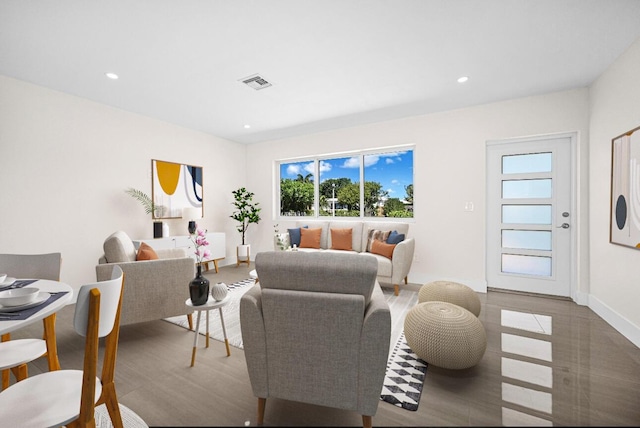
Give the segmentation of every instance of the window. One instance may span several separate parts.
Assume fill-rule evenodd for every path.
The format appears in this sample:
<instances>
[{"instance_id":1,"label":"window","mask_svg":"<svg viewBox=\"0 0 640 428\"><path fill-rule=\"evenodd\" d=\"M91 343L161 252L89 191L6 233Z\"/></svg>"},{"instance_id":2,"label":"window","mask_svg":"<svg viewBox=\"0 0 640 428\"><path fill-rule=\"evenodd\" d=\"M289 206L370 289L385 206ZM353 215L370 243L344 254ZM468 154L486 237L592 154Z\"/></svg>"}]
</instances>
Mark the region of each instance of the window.
<instances>
[{"instance_id":1,"label":"window","mask_svg":"<svg viewBox=\"0 0 640 428\"><path fill-rule=\"evenodd\" d=\"M279 175L279 212L281 216L318 217L413 217L413 148L403 148L395 150L356 152L337 155L325 155L301 160L277 162Z\"/></svg>"}]
</instances>

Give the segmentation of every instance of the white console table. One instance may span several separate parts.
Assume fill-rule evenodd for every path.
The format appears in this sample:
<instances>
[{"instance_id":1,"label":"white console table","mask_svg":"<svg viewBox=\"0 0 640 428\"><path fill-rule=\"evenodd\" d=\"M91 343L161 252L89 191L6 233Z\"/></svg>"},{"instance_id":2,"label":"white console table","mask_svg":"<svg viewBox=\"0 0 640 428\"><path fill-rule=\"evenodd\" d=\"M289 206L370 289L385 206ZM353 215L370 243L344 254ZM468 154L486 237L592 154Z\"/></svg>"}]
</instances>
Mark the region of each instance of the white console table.
<instances>
[{"instance_id":1,"label":"white console table","mask_svg":"<svg viewBox=\"0 0 640 428\"><path fill-rule=\"evenodd\" d=\"M183 248L187 249L188 254L196 261L196 257L194 253L195 248L189 236L171 236L162 238L133 240L136 249L139 248L141 242L146 243L154 249ZM218 273L218 261L225 258L226 254L226 239L224 233L209 232L206 234L209 244L208 248L212 256L207 260L203 260L202 264L205 271L209 271L209 263L213 262L216 273Z\"/></svg>"}]
</instances>

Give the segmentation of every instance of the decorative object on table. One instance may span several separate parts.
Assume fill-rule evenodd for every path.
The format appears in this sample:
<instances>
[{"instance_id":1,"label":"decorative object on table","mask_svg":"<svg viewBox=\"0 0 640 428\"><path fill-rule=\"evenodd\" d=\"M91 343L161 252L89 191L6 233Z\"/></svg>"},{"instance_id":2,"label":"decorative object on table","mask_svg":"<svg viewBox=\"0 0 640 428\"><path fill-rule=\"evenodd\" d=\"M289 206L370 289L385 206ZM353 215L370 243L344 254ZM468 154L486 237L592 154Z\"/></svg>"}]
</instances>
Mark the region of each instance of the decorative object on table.
<instances>
[{"instance_id":1,"label":"decorative object on table","mask_svg":"<svg viewBox=\"0 0 640 428\"><path fill-rule=\"evenodd\" d=\"M206 248L209 244L206 238L206 230L199 229L196 225L196 233L191 235L191 239L195 247L194 255L196 255L197 265L197 273L195 278L189 284L190 297L193 305L196 306L202 305L208 301L209 289L210 284L209 280L202 275L202 262L211 257L210 251Z\"/></svg>"},{"instance_id":2,"label":"decorative object on table","mask_svg":"<svg viewBox=\"0 0 640 428\"><path fill-rule=\"evenodd\" d=\"M220 282L213 284L211 287L211 295L215 301L221 301L225 299L227 295L228 291L227 285L225 283Z\"/></svg>"},{"instance_id":3,"label":"decorative object on table","mask_svg":"<svg viewBox=\"0 0 640 428\"><path fill-rule=\"evenodd\" d=\"M203 169L202 167L157 160L152 160L152 200L156 206L161 206L165 209L154 211L154 218L182 218L183 212L183 208L192 207L203 208Z\"/></svg>"},{"instance_id":4,"label":"decorative object on table","mask_svg":"<svg viewBox=\"0 0 640 428\"><path fill-rule=\"evenodd\" d=\"M274 251L284 251L290 248L290 241L288 232L280 233L278 227L277 223L274 227Z\"/></svg>"},{"instance_id":5,"label":"decorative object on table","mask_svg":"<svg viewBox=\"0 0 640 428\"><path fill-rule=\"evenodd\" d=\"M640 126L617 137L612 140L612 159L610 221L610 242L634 248L640 249L640 227L638 227L640 216L640 211L638 207L640 203L640 178L637 173L637 169L640 162Z\"/></svg>"},{"instance_id":6,"label":"decorative object on table","mask_svg":"<svg viewBox=\"0 0 640 428\"><path fill-rule=\"evenodd\" d=\"M231 192L235 198L232 203L236 209L230 217L239 222L237 229L241 234L241 244L237 248L237 267L242 263L250 264L250 246L245 243L246 231L251 223L258 224L261 219L259 214L261 210L258 206L259 202L253 202L254 193L243 187Z\"/></svg>"},{"instance_id":7,"label":"decorative object on table","mask_svg":"<svg viewBox=\"0 0 640 428\"><path fill-rule=\"evenodd\" d=\"M196 220L202 219L202 207L185 207L182 211L182 215L183 219L188 219L188 231L190 235L195 233L196 229Z\"/></svg>"}]
</instances>

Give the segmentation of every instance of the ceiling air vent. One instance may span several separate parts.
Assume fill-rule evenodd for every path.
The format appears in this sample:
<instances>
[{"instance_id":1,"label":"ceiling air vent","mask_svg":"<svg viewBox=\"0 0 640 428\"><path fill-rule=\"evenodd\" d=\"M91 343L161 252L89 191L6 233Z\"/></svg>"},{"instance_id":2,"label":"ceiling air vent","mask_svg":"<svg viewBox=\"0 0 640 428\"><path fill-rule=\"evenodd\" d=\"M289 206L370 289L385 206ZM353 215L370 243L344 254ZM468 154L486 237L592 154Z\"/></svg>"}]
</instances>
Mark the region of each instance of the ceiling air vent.
<instances>
[{"instance_id":1,"label":"ceiling air vent","mask_svg":"<svg viewBox=\"0 0 640 428\"><path fill-rule=\"evenodd\" d=\"M262 76L258 74L253 75L249 76L239 80L239 81L256 90L263 89L273 85L269 82Z\"/></svg>"}]
</instances>

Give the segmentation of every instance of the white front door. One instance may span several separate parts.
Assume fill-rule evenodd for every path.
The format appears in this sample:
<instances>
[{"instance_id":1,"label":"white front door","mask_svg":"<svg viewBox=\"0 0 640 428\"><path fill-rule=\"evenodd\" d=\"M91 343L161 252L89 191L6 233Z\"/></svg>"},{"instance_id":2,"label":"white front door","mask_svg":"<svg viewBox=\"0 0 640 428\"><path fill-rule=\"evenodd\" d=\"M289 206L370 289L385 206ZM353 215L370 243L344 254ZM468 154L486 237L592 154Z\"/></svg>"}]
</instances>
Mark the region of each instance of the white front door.
<instances>
[{"instance_id":1,"label":"white front door","mask_svg":"<svg viewBox=\"0 0 640 428\"><path fill-rule=\"evenodd\" d=\"M556 135L487 143L487 287L559 296L571 296L573 263L572 252L574 221L572 186L572 149L575 145L576 134Z\"/></svg>"}]
</instances>

